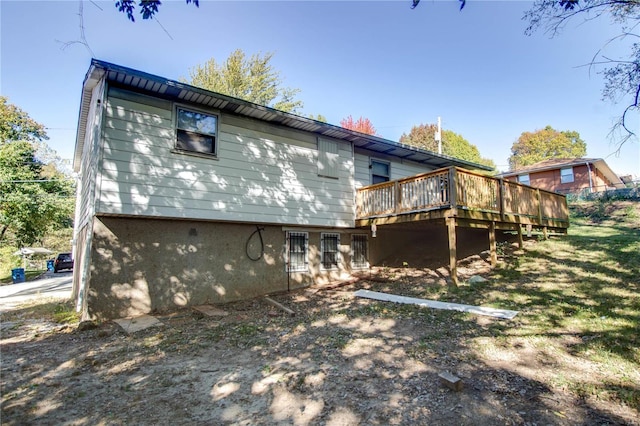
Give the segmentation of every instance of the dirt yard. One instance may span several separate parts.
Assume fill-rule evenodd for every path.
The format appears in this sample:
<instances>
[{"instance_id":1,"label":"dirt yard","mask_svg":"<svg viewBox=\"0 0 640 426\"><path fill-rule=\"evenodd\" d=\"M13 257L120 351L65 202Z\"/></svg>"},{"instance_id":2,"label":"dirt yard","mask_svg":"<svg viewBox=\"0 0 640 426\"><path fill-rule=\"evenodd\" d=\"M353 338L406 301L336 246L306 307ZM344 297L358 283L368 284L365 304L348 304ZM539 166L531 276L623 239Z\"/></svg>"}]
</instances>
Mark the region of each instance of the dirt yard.
<instances>
[{"instance_id":1,"label":"dirt yard","mask_svg":"<svg viewBox=\"0 0 640 426\"><path fill-rule=\"evenodd\" d=\"M162 325L129 334L112 322L82 332L74 327L36 321L15 321L2 324L2 424L91 425L407 425L430 424L463 425L639 425L638 412L626 405L594 398L578 398L565 387L562 378L575 374L592 374L599 380L597 370L569 352L554 355L531 339L508 339L503 337L520 327L519 315L509 321L451 311L421 308L357 298L352 294L359 288L405 295L424 294L425 288L439 289L446 285L443 271L406 269L382 269L349 285L312 288L294 293L276 295L272 298L296 312L292 316L261 299L222 306L227 316L207 316L193 309L157 316ZM459 268L464 279L473 274L487 275L489 268L485 257L474 256ZM458 391L446 388L437 375L445 371L460 377L464 386ZM558 342L569 349L579 338L568 329L557 333ZM488 351L483 344L490 339L493 343Z\"/></svg>"}]
</instances>

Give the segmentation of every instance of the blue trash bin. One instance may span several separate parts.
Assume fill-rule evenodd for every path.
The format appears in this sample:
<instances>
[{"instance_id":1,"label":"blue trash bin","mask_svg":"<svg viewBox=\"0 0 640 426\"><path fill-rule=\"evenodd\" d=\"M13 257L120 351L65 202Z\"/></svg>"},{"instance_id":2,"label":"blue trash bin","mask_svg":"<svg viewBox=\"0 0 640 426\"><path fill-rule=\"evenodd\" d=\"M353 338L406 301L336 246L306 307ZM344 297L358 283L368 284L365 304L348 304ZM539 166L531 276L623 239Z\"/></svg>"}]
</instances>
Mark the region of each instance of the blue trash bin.
<instances>
[{"instance_id":1,"label":"blue trash bin","mask_svg":"<svg viewBox=\"0 0 640 426\"><path fill-rule=\"evenodd\" d=\"M22 268L14 268L16 269L12 269L12 279L14 284L16 283L20 283L25 282L25 270Z\"/></svg>"},{"instance_id":2,"label":"blue trash bin","mask_svg":"<svg viewBox=\"0 0 640 426\"><path fill-rule=\"evenodd\" d=\"M47 261L47 270L50 271L54 271L54 260L52 259L48 260Z\"/></svg>"}]
</instances>

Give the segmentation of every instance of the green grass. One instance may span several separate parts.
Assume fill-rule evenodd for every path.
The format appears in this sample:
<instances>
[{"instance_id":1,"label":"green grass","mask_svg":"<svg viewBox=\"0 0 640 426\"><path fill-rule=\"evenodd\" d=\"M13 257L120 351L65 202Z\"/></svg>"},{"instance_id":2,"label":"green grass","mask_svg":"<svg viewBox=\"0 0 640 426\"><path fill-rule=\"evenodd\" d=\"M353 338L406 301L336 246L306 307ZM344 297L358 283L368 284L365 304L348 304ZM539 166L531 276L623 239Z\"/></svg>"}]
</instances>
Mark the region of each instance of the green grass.
<instances>
[{"instance_id":1,"label":"green grass","mask_svg":"<svg viewBox=\"0 0 640 426\"><path fill-rule=\"evenodd\" d=\"M467 295L467 301L520 310L519 327L508 332L507 340L515 341L524 337L536 339L541 347L554 348L560 352L559 357L594 365L605 380L593 381L568 375L562 379L562 386L582 397L591 396L624 402L640 410L640 388L636 382L640 365L640 228L637 221L640 203L597 202L571 206L572 222L568 235L540 242L517 259L496 269L491 284L484 288L481 295ZM563 342L563 336L574 335L577 341L568 347Z\"/></svg>"}]
</instances>

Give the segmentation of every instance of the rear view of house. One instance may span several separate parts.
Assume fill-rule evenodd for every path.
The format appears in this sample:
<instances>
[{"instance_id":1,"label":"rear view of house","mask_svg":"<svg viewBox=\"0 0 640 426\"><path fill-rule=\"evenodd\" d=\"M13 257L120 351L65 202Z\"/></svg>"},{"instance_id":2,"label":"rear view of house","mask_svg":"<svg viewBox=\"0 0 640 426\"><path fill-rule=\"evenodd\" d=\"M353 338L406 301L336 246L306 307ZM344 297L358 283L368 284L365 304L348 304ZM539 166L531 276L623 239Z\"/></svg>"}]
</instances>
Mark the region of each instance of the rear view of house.
<instances>
[{"instance_id":1,"label":"rear view of house","mask_svg":"<svg viewBox=\"0 0 640 426\"><path fill-rule=\"evenodd\" d=\"M103 61L93 60L83 85L74 163L79 179L74 238L74 294L86 318L114 318L203 303L222 303L296 288L343 277L359 269L368 268L376 256L376 245L371 244L371 226L356 221L356 193L358 188L451 166L482 170L484 167L279 111Z\"/></svg>"}]
</instances>

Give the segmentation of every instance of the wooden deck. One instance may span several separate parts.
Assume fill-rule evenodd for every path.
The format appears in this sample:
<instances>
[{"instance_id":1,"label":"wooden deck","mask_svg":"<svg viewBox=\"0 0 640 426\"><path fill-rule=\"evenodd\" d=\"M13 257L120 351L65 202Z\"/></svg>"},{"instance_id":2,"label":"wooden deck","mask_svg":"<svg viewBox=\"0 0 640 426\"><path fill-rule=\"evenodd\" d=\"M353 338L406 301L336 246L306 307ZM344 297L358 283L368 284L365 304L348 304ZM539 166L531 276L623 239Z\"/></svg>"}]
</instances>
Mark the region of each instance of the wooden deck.
<instances>
[{"instance_id":1,"label":"wooden deck","mask_svg":"<svg viewBox=\"0 0 640 426\"><path fill-rule=\"evenodd\" d=\"M357 190L356 227L375 227L397 223L421 221L442 221L448 228L452 279L457 282L455 263L456 241L455 227L460 226L488 229L492 263L496 263L495 230L512 230L518 233L520 245L522 245L522 228L541 230L545 237L551 232L566 234L569 224L568 208L565 196L503 179L499 179L454 167L450 167L397 180L364 187Z\"/></svg>"}]
</instances>

